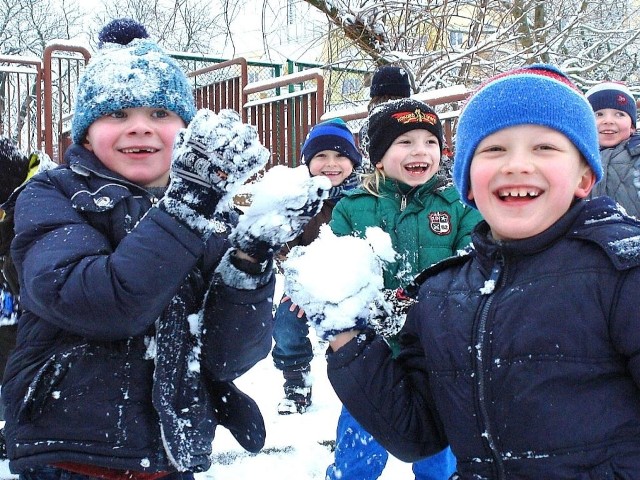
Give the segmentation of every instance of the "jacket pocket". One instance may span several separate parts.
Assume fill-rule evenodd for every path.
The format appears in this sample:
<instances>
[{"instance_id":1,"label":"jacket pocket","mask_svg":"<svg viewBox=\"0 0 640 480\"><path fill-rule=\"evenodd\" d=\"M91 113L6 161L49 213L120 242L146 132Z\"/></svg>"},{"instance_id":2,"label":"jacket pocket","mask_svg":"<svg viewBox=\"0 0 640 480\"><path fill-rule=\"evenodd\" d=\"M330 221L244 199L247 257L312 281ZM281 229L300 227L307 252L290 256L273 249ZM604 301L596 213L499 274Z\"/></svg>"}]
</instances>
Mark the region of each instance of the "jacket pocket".
<instances>
[{"instance_id":1,"label":"jacket pocket","mask_svg":"<svg viewBox=\"0 0 640 480\"><path fill-rule=\"evenodd\" d=\"M18 419L20 422L25 421L31 421L37 419L46 409L50 399L54 398L60 393L55 390L69 370L75 359L82 355L86 352L87 345L83 344L73 348L66 352L53 354L38 371L29 385L25 396L18 411Z\"/></svg>"}]
</instances>

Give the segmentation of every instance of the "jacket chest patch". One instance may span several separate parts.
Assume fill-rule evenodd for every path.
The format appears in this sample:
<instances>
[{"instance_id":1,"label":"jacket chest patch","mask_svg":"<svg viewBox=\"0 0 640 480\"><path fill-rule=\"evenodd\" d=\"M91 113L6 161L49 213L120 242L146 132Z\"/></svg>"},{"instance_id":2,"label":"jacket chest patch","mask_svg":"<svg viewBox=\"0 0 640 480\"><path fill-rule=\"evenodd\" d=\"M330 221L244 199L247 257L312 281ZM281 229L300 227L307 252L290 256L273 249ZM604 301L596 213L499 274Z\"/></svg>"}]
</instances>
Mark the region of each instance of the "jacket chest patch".
<instances>
[{"instance_id":1,"label":"jacket chest patch","mask_svg":"<svg viewBox=\"0 0 640 480\"><path fill-rule=\"evenodd\" d=\"M428 215L429 222L429 226L432 232L440 236L449 235L451 232L451 218L450 214L446 212L439 212L430 212Z\"/></svg>"}]
</instances>

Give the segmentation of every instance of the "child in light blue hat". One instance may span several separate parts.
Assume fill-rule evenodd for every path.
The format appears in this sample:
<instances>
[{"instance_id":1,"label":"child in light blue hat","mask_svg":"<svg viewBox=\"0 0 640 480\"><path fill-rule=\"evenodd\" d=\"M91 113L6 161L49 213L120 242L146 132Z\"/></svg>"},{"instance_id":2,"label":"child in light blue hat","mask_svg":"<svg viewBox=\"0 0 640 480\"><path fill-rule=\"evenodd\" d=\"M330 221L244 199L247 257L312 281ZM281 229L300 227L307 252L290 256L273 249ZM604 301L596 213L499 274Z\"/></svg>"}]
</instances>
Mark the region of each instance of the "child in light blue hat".
<instances>
[{"instance_id":1,"label":"child in light blue hat","mask_svg":"<svg viewBox=\"0 0 640 480\"><path fill-rule=\"evenodd\" d=\"M194 473L206 471L211 464L212 443L217 425L227 427L245 450L256 452L264 445L265 425L256 403L233 385L233 381L270 352L274 282L272 255L301 229L319 209L328 187L310 184L296 192L296 204L280 214L278 227L250 230L246 217L263 226L260 210L250 210L236 224L226 208L237 189L266 164L270 154L258 141L256 128L242 123L237 111L196 111L188 78L173 59L148 37L142 24L120 18L105 26L100 35L100 48L79 79L72 129L73 143L65 153L64 165L35 175L24 186L15 203L15 237L10 248L20 282L21 307L16 346L8 359L1 396L6 408L5 434L10 469L22 479L192 480ZM277 191L268 198L276 203L289 204L287 192Z\"/></svg>"}]
</instances>

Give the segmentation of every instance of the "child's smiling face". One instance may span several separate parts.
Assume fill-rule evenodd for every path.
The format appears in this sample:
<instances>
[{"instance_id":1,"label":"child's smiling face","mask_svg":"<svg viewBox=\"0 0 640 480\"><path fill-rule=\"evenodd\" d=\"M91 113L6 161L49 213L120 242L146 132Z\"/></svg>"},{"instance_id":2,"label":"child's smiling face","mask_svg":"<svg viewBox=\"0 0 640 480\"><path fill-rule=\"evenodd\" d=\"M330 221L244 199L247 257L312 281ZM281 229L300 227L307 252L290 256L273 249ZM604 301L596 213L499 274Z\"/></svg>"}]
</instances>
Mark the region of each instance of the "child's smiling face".
<instances>
[{"instance_id":1,"label":"child's smiling face","mask_svg":"<svg viewBox=\"0 0 640 480\"><path fill-rule=\"evenodd\" d=\"M478 144L470 164L470 186L468 198L476 203L477 208L490 226L494 238L501 240L523 239L539 234L556 222L570 207L574 199L587 197L595 182L595 174L582 158L580 152L566 136L556 130L537 125L520 125L503 129L486 137Z\"/></svg>"},{"instance_id":2,"label":"child's smiling face","mask_svg":"<svg viewBox=\"0 0 640 480\"><path fill-rule=\"evenodd\" d=\"M596 111L595 114L600 146L607 148L615 146L629 138L635 131L635 127L633 127L632 120L628 114L621 110L610 108L605 108Z\"/></svg>"},{"instance_id":3,"label":"child's smiling face","mask_svg":"<svg viewBox=\"0 0 640 480\"><path fill-rule=\"evenodd\" d=\"M138 107L116 111L99 118L90 125L87 131L85 147L93 152L106 167L132 182L145 187L160 187L168 184L173 145L177 132L185 126L183 120L174 112L158 108Z\"/></svg>"},{"instance_id":4,"label":"child's smiling face","mask_svg":"<svg viewBox=\"0 0 640 480\"><path fill-rule=\"evenodd\" d=\"M311 176L323 175L329 178L333 187L340 185L353 171L353 163L348 157L334 150L323 150L314 155L308 165Z\"/></svg>"},{"instance_id":5,"label":"child's smiling face","mask_svg":"<svg viewBox=\"0 0 640 480\"><path fill-rule=\"evenodd\" d=\"M417 186L425 183L437 173L440 166L440 160L441 152L438 138L432 133L425 129L414 129L399 135L391 144L380 161L376 164L376 168L383 170L386 176L410 186Z\"/></svg>"}]
</instances>

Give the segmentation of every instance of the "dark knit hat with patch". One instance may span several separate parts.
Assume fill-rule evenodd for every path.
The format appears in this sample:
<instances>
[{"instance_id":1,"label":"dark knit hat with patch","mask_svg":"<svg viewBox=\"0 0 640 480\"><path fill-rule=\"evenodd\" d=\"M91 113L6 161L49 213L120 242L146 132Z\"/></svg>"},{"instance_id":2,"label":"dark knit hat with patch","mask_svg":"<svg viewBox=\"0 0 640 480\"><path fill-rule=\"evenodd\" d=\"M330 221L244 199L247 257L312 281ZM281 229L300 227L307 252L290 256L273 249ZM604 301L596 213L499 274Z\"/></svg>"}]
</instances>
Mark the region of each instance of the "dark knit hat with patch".
<instances>
[{"instance_id":1,"label":"dark knit hat with patch","mask_svg":"<svg viewBox=\"0 0 640 480\"><path fill-rule=\"evenodd\" d=\"M395 66L390 66L386 65L380 67L374 72L370 89L370 97L383 96L410 97L410 81L407 73L403 68Z\"/></svg>"},{"instance_id":2,"label":"dark knit hat with patch","mask_svg":"<svg viewBox=\"0 0 640 480\"><path fill-rule=\"evenodd\" d=\"M409 131L419 129L426 129L438 138L441 152L443 147L443 129L439 118L434 110L423 102L409 98L392 100L379 105L371 111L368 118L369 156L372 165L377 165L396 138Z\"/></svg>"},{"instance_id":3,"label":"dark knit hat with patch","mask_svg":"<svg viewBox=\"0 0 640 480\"><path fill-rule=\"evenodd\" d=\"M476 148L484 138L503 129L520 125L538 125L550 128L564 134L577 148L595 173L598 182L603 174L600 157L595 117L588 101L569 78L555 66L543 64L534 64L496 75L485 82L469 97L464 106L457 125L453 174L454 183L463 202L475 208L475 202L468 199L470 183L470 167Z\"/></svg>"},{"instance_id":4,"label":"dark knit hat with patch","mask_svg":"<svg viewBox=\"0 0 640 480\"><path fill-rule=\"evenodd\" d=\"M154 42L150 40L144 26L131 19L117 19L106 25L99 34L99 50L92 58L82 74L77 87L75 107L71 131L72 138L75 143L83 143L88 128L96 120L102 116L122 109L144 107L163 109L174 112L188 124L195 114L196 110L190 84L185 74L177 62Z\"/></svg>"},{"instance_id":5,"label":"dark knit hat with patch","mask_svg":"<svg viewBox=\"0 0 640 480\"><path fill-rule=\"evenodd\" d=\"M347 125L342 119L336 118L317 124L310 130L302 147L302 162L308 165L312 158L318 153L325 150L330 150L338 152L350 159L354 166L357 167L361 165L362 157L355 144L354 137Z\"/></svg>"},{"instance_id":6,"label":"dark knit hat with patch","mask_svg":"<svg viewBox=\"0 0 640 480\"><path fill-rule=\"evenodd\" d=\"M619 110L627 113L630 117L634 128L636 127L637 109L636 102L632 93L624 84L617 82L602 82L590 88L585 94L594 111L609 108Z\"/></svg>"}]
</instances>

